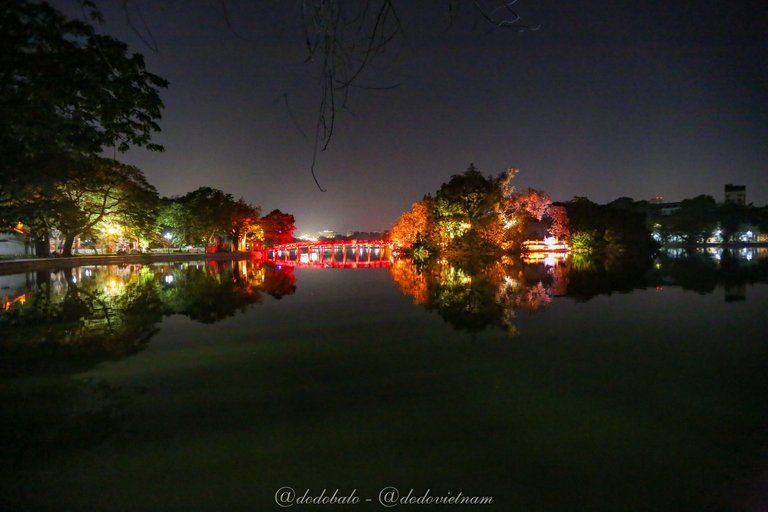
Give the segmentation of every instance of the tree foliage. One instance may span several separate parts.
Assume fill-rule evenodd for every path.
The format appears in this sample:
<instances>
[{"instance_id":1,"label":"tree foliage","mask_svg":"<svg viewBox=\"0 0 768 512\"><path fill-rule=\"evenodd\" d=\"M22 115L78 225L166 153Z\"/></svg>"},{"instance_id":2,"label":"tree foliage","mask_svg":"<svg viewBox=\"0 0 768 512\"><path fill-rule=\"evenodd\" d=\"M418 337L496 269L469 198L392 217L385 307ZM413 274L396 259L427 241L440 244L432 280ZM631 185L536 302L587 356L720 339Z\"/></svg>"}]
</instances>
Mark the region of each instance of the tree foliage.
<instances>
[{"instance_id":1,"label":"tree foliage","mask_svg":"<svg viewBox=\"0 0 768 512\"><path fill-rule=\"evenodd\" d=\"M293 235L296 228L295 223L295 219L293 215L281 212L279 209L275 209L261 219L260 224L263 230L264 242L268 245L291 243L294 239Z\"/></svg>"},{"instance_id":2,"label":"tree foliage","mask_svg":"<svg viewBox=\"0 0 768 512\"><path fill-rule=\"evenodd\" d=\"M587 252L594 251L607 251L617 253L624 253L631 249L635 252L644 254L651 250L653 245L649 230L646 224L645 215L635 211L618 208L608 205L599 205L584 197L577 197L572 200L558 205L565 208L569 220L572 244L575 249Z\"/></svg>"},{"instance_id":3,"label":"tree foliage","mask_svg":"<svg viewBox=\"0 0 768 512\"><path fill-rule=\"evenodd\" d=\"M7 0L0 11L0 115L0 170L4 179L0 182L0 222L7 223L21 220L31 228L43 254L47 254L47 241L51 229L61 226L69 233L88 228L101 214L95 203L89 204L99 186L115 190L118 177L126 178L123 188L135 185L149 191L142 177L117 163L106 164L101 156L104 150L111 148L121 152L137 146L153 150L162 150L150 140L159 127L156 122L163 106L158 92L168 84L165 80L146 71L142 55L129 53L125 44L109 36L97 34L91 26L81 21L67 19L48 4L21 0ZM106 168L115 177L105 178Z\"/></svg>"},{"instance_id":4,"label":"tree foliage","mask_svg":"<svg viewBox=\"0 0 768 512\"><path fill-rule=\"evenodd\" d=\"M233 195L212 187L201 187L182 196L165 200L158 219L158 229L162 236L167 236L177 244L194 245L220 243L223 238L229 240L233 249L244 250L248 240L259 245L263 239L259 216L261 209L248 203L242 198L235 200Z\"/></svg>"},{"instance_id":5,"label":"tree foliage","mask_svg":"<svg viewBox=\"0 0 768 512\"><path fill-rule=\"evenodd\" d=\"M76 172L57 186L57 195L60 199L55 205L57 220L53 225L65 236L64 255L71 255L72 243L77 236L91 232L98 227L103 231L107 230L109 225L120 226L121 234L137 238L150 238L153 229L158 197L155 188L147 182L143 174L139 169L107 159L93 158L90 162L81 164Z\"/></svg>"},{"instance_id":6,"label":"tree foliage","mask_svg":"<svg viewBox=\"0 0 768 512\"><path fill-rule=\"evenodd\" d=\"M488 253L518 249L527 236L533 236L530 228L536 223L545 234L535 234L540 238L548 235L564 238L569 235L567 212L562 208L553 207L551 200L544 192L532 189L517 193L512 183L519 170L512 168L508 169L495 178L483 176L472 163L469 167L463 174L454 175L436 191L434 198L429 196L413 205L412 211L402 214L391 230L390 236L396 241L415 245L420 253L425 249L434 252L461 252L468 251Z\"/></svg>"},{"instance_id":7,"label":"tree foliage","mask_svg":"<svg viewBox=\"0 0 768 512\"><path fill-rule=\"evenodd\" d=\"M425 233L428 225L429 205L428 200L424 200L413 203L411 211L403 213L395 223L391 229L390 234L391 239L401 244L412 244L418 241L420 236Z\"/></svg>"}]
</instances>

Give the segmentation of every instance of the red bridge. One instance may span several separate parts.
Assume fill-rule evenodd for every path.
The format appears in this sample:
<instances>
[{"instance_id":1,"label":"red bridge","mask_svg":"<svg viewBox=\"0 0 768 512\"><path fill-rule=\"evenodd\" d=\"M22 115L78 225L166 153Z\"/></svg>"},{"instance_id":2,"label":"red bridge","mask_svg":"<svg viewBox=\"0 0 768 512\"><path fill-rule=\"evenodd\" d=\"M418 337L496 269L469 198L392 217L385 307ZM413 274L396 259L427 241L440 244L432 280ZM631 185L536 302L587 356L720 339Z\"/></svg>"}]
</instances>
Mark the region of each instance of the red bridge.
<instances>
[{"instance_id":1,"label":"red bridge","mask_svg":"<svg viewBox=\"0 0 768 512\"><path fill-rule=\"evenodd\" d=\"M328 240L313 242L296 242L271 246L265 249L267 260L294 266L325 268L326 267L346 267L350 268L367 267L384 267L392 264L393 254L397 247L396 242L385 240Z\"/></svg>"}]
</instances>

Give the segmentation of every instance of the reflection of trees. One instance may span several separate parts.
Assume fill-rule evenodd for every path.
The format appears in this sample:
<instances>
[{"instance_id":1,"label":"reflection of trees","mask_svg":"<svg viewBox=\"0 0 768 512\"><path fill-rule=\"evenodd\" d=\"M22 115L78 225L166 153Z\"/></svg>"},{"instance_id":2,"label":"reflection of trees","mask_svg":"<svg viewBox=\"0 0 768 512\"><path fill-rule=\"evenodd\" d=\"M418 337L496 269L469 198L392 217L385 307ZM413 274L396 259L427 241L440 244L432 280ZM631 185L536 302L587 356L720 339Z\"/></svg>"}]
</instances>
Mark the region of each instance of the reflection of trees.
<instances>
[{"instance_id":1,"label":"reflection of trees","mask_svg":"<svg viewBox=\"0 0 768 512\"><path fill-rule=\"evenodd\" d=\"M162 301L166 313L181 314L203 323L214 323L244 310L250 305L261 302L260 277L255 275L243 275L233 269L233 262L210 262L214 264L197 268L189 268L173 272L173 285L166 288L161 292Z\"/></svg>"},{"instance_id":2,"label":"reflection of trees","mask_svg":"<svg viewBox=\"0 0 768 512\"><path fill-rule=\"evenodd\" d=\"M444 259L419 268L404 261L397 262L390 269L393 278L403 292L413 297L414 302L436 311L456 329L478 332L489 326L501 327L511 333L516 332L515 321L515 311L537 311L551 303L551 296L561 288L560 282L567 275L560 268L547 267L543 264L523 266L518 260L505 258L499 261L486 263L470 262L450 262Z\"/></svg>"},{"instance_id":3,"label":"reflection of trees","mask_svg":"<svg viewBox=\"0 0 768 512\"><path fill-rule=\"evenodd\" d=\"M725 251L720 258L704 254L686 253L681 257L658 256L655 262L649 258L595 258L590 255L573 255L567 281L567 291L564 295L580 300L587 300L597 295L618 292L630 292L637 288L676 286L704 294L713 292L717 287L730 288L737 288L758 282L768 282L768 258L755 257L752 261L735 257L735 254Z\"/></svg>"},{"instance_id":4,"label":"reflection of trees","mask_svg":"<svg viewBox=\"0 0 768 512\"><path fill-rule=\"evenodd\" d=\"M718 285L726 290L726 300L744 300L744 285L758 282L768 282L768 258L754 257L752 261L737 258L727 252L718 260L702 255L690 255L683 258L658 257L654 266L652 260L641 257L610 257L596 258L591 255L573 254L566 261L546 259L538 263L526 263L510 258L487 262L476 259L454 260L441 259L422 266L414 265L407 261L397 261L390 269L393 279L402 292L412 297L414 302L436 312L457 329L478 332L489 326L501 327L511 333L516 333L516 314L520 311L535 312L547 307L555 297L570 297L578 301L586 301L598 295L671 285L710 294Z\"/></svg>"},{"instance_id":5,"label":"reflection of trees","mask_svg":"<svg viewBox=\"0 0 768 512\"><path fill-rule=\"evenodd\" d=\"M32 370L81 371L100 361L119 358L141 351L156 332L163 317L172 314L180 314L204 323L212 323L234 315L261 301L264 291L277 298L294 293L296 288L292 269L282 269L244 261L240 262L212 262L208 265L182 263L144 266L138 265L79 268L56 272L37 272L25 293L25 301L11 304L0 313L0 330L4 333L0 345L0 372L4 375L27 374Z\"/></svg>"},{"instance_id":6,"label":"reflection of trees","mask_svg":"<svg viewBox=\"0 0 768 512\"><path fill-rule=\"evenodd\" d=\"M293 267L286 266L278 269L274 267L266 267L266 271L264 275L263 289L274 298L279 300L284 296L293 294L296 290L296 280Z\"/></svg>"},{"instance_id":7,"label":"reflection of trees","mask_svg":"<svg viewBox=\"0 0 768 512\"><path fill-rule=\"evenodd\" d=\"M141 350L156 331L155 325L161 318L160 308L146 275L139 272L129 276L128 280L120 280L113 271L105 272L99 280L78 281L73 270L53 274L42 272L37 273L35 286L27 293L27 301L22 307L10 308L0 315L0 325L4 335L0 348L2 352L2 373L6 375L42 368L50 370L52 365L65 372L88 368L97 361L122 357Z\"/></svg>"},{"instance_id":8,"label":"reflection of trees","mask_svg":"<svg viewBox=\"0 0 768 512\"><path fill-rule=\"evenodd\" d=\"M646 277L652 263L650 258L640 257L635 258L619 257L597 257L591 254L575 254L571 257L565 293L561 294L578 300L585 301L597 295L619 292L629 292L638 288L644 288L648 286Z\"/></svg>"},{"instance_id":9,"label":"reflection of trees","mask_svg":"<svg viewBox=\"0 0 768 512\"><path fill-rule=\"evenodd\" d=\"M389 270L394 281L406 295L413 297L414 304L425 304L427 300L427 284L425 275L421 272L419 268L411 263L410 260L396 260Z\"/></svg>"},{"instance_id":10,"label":"reflection of trees","mask_svg":"<svg viewBox=\"0 0 768 512\"><path fill-rule=\"evenodd\" d=\"M670 257L662 254L657 258L653 270L649 273L648 280L651 285L675 285L687 290L691 290L704 294L713 292L718 286L725 288L735 288L759 282L768 282L768 258L758 256L751 260L738 258L736 253L729 251L723 251L719 258L705 254L685 253L680 257Z\"/></svg>"}]
</instances>

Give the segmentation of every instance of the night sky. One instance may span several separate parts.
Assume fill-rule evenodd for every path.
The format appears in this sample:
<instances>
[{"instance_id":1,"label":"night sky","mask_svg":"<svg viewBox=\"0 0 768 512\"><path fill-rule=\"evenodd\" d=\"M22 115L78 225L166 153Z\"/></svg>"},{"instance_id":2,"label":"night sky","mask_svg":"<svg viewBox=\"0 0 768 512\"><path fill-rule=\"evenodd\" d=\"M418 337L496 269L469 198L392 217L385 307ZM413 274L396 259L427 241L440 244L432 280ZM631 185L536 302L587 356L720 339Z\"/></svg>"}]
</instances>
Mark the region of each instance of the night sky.
<instances>
[{"instance_id":1,"label":"night sky","mask_svg":"<svg viewBox=\"0 0 768 512\"><path fill-rule=\"evenodd\" d=\"M100 30L129 43L134 51L144 53L149 70L171 81L162 95L166 107L157 141L166 147L164 154L135 150L121 158L140 167L162 195L179 195L208 184L261 206L265 213L275 208L295 214L299 233L322 230L384 230L415 201L473 163L484 173L495 175L511 166L520 168L517 186L543 189L557 201L583 195L602 203L624 195L643 200L659 195L671 201L708 193L721 202L724 183L746 184L748 203L768 204L768 5L765 1L725 2L638 1L580 2L520 0L516 7L524 22L541 26L537 31L521 33L492 29L475 18L469 3L450 26L446 0L396 1L405 33L359 78L362 85L377 87L399 85L389 90L356 89L349 100L350 111L340 114L329 149L320 155L316 175L327 192L319 192L311 176L312 135L320 98L316 68L304 63L306 55L296 1L138 0L131 4L135 31L127 22L119 1L98 0L107 21ZM83 17L77 0L51 2L69 16ZM155 52L138 35L157 44Z\"/></svg>"}]
</instances>

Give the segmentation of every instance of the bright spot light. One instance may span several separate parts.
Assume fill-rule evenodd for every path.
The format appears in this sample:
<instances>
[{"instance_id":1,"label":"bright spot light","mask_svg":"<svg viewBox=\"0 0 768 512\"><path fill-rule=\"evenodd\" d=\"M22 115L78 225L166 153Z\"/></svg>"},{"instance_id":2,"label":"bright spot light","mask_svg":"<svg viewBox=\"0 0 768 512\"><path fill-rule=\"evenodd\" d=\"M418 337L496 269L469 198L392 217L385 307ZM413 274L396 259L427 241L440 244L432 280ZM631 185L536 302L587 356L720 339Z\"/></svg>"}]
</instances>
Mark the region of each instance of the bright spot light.
<instances>
[{"instance_id":1,"label":"bright spot light","mask_svg":"<svg viewBox=\"0 0 768 512\"><path fill-rule=\"evenodd\" d=\"M116 279L112 278L104 285L104 290L107 292L114 293L118 291L122 285L123 284Z\"/></svg>"},{"instance_id":2,"label":"bright spot light","mask_svg":"<svg viewBox=\"0 0 768 512\"><path fill-rule=\"evenodd\" d=\"M171 240L173 237L172 233L168 232L167 232L162 236L167 240Z\"/></svg>"},{"instance_id":3,"label":"bright spot light","mask_svg":"<svg viewBox=\"0 0 768 512\"><path fill-rule=\"evenodd\" d=\"M174 282L174 278L173 275L167 275L165 276L164 277L164 281L165 283L170 285L171 284Z\"/></svg>"}]
</instances>

